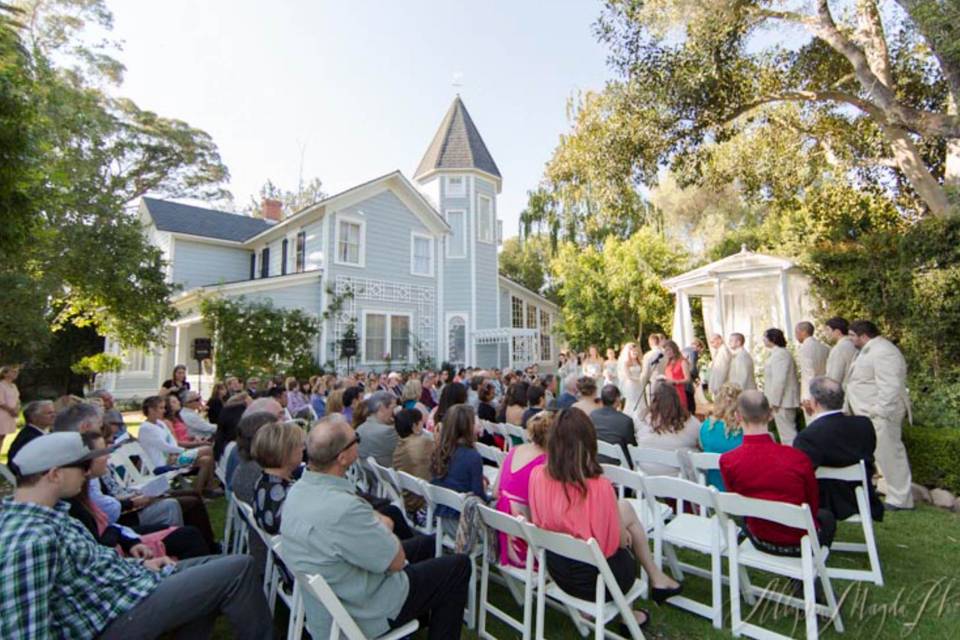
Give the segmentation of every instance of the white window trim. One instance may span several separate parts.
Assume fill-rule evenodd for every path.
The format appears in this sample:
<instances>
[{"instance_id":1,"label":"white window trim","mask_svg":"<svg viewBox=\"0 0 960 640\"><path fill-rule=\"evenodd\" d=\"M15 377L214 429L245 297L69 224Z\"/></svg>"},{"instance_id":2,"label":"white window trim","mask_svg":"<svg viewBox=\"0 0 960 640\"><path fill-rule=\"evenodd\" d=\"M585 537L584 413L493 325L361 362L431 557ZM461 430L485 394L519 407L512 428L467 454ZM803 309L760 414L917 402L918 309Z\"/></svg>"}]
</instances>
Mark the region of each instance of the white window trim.
<instances>
[{"instance_id":1,"label":"white window trim","mask_svg":"<svg viewBox=\"0 0 960 640\"><path fill-rule=\"evenodd\" d=\"M453 176L445 176L445 193L446 197L452 197L461 198L466 197L467 191L467 176L463 175L457 175ZM459 189L455 190L451 187L451 178L459 178L461 181Z\"/></svg>"},{"instance_id":2,"label":"white window trim","mask_svg":"<svg viewBox=\"0 0 960 640\"><path fill-rule=\"evenodd\" d=\"M452 233L447 236L446 247L446 257L453 259L463 259L467 257L467 235L469 230L468 223L469 218L465 209L447 209L445 216L449 225L449 220L450 214L461 214L463 217L463 224L462 228L463 234L461 245L461 253L458 255L451 252L452 243L453 237Z\"/></svg>"},{"instance_id":3,"label":"white window trim","mask_svg":"<svg viewBox=\"0 0 960 640\"><path fill-rule=\"evenodd\" d=\"M148 351L138 348L136 349L131 349L123 353L122 360L123 363L122 374L131 376L144 377L152 375L156 367L155 356L152 350ZM130 366L130 358L133 352L139 352L142 356L143 368L135 369Z\"/></svg>"},{"instance_id":4,"label":"white window trim","mask_svg":"<svg viewBox=\"0 0 960 640\"><path fill-rule=\"evenodd\" d=\"M470 353L470 313L463 311L446 312L443 327L443 345L442 360L448 360L450 348L449 337L449 330L450 320L455 317L460 317L464 320L465 342L465 359L469 359Z\"/></svg>"},{"instance_id":5,"label":"white window trim","mask_svg":"<svg viewBox=\"0 0 960 640\"><path fill-rule=\"evenodd\" d=\"M435 260L434 237L428 234L412 231L410 243L410 271L411 275L423 277L433 277ZM424 239L428 241L430 249L429 266L427 273L416 272L415 268L415 247L417 239Z\"/></svg>"},{"instance_id":6,"label":"white window trim","mask_svg":"<svg viewBox=\"0 0 960 640\"><path fill-rule=\"evenodd\" d=\"M496 239L496 218L493 207L493 200L490 196L482 195L478 195L477 212L477 233L478 241L489 244L493 244ZM485 239L481 232L483 228L481 223L482 209L479 203L484 200L490 204L488 210L490 223L488 228L489 234Z\"/></svg>"},{"instance_id":7,"label":"white window trim","mask_svg":"<svg viewBox=\"0 0 960 640\"><path fill-rule=\"evenodd\" d=\"M408 318L408 326L410 337L408 348L407 359L403 362L411 363L413 355L413 315L411 312L370 309L364 309L362 313L360 342L362 343L362 357L361 364L368 365L382 365L387 363L379 357L374 360L369 360L366 351L367 321L368 315L383 315L386 317L385 326L385 343L386 349L390 347L392 339L391 332L391 318L397 316L402 316ZM394 357L391 362L398 362Z\"/></svg>"},{"instance_id":8,"label":"white window trim","mask_svg":"<svg viewBox=\"0 0 960 640\"><path fill-rule=\"evenodd\" d=\"M334 263L338 265L361 268L365 268L366 230L366 219L355 215L338 213L336 219L335 228L334 251ZM353 223L360 226L359 263L354 263L344 261L339 258L339 252L340 230L342 222Z\"/></svg>"}]
</instances>

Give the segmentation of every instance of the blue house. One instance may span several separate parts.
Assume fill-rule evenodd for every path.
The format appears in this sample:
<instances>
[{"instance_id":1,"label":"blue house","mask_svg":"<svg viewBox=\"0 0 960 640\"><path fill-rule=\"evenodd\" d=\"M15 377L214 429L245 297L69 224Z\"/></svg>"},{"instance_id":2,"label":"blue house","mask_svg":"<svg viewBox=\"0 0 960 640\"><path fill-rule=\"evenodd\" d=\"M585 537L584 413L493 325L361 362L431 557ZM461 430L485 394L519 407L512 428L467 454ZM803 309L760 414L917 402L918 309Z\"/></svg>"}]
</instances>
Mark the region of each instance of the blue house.
<instances>
[{"instance_id":1,"label":"blue house","mask_svg":"<svg viewBox=\"0 0 960 640\"><path fill-rule=\"evenodd\" d=\"M547 369L557 356L552 332L558 313L556 304L498 274L498 247L503 227L496 216L502 176L459 95L449 108L411 180L397 170L325 198L283 219L280 202L265 199L261 218L143 197L138 210L147 236L165 255L168 280L183 287L172 302L182 315L167 330L167 343L150 350L125 350L108 339L106 350L124 357L124 371L106 376L100 384L119 397L140 397L155 392L177 364L186 364L192 381L207 383L230 372L213 372L211 364L190 361L192 340L209 337L199 314L199 301L206 296L243 296L249 300L270 300L275 306L300 309L321 319L333 296L343 301L339 313L323 322L314 352L319 366L331 363L342 370L348 362L340 357L344 337L352 326L358 338L354 369L412 368L429 356L433 361L482 367L522 367L535 362Z\"/></svg>"}]
</instances>

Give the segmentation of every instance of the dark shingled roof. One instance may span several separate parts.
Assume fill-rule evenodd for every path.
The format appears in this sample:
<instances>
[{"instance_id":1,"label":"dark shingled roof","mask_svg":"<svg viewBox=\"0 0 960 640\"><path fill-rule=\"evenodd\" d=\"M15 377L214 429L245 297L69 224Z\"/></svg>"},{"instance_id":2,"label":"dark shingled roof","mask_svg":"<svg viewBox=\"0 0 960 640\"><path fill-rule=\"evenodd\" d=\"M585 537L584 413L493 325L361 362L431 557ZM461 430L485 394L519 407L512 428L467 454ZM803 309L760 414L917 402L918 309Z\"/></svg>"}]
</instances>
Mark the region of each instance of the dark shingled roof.
<instances>
[{"instance_id":1,"label":"dark shingled roof","mask_svg":"<svg viewBox=\"0 0 960 640\"><path fill-rule=\"evenodd\" d=\"M415 178L434 170L449 169L478 169L500 178L501 174L462 101L458 95L447 112L439 128L418 167Z\"/></svg>"},{"instance_id":2,"label":"dark shingled roof","mask_svg":"<svg viewBox=\"0 0 960 640\"><path fill-rule=\"evenodd\" d=\"M158 230L233 241L241 242L263 231L273 225L262 219L174 202L144 197L143 202L151 216Z\"/></svg>"}]
</instances>

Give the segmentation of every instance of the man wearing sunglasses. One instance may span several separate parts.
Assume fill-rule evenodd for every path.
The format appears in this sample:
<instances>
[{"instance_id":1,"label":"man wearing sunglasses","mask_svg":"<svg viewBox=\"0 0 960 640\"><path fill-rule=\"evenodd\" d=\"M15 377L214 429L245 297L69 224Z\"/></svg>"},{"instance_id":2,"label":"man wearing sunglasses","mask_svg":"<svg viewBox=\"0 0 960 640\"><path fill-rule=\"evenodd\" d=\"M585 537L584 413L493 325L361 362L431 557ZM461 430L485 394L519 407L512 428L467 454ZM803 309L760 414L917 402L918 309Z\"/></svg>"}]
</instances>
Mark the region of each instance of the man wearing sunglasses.
<instances>
[{"instance_id":1,"label":"man wearing sunglasses","mask_svg":"<svg viewBox=\"0 0 960 640\"><path fill-rule=\"evenodd\" d=\"M100 545L80 522L70 517L67 500L81 492L92 459L107 455L108 449L87 450L78 432L60 432L41 436L26 444L14 458L20 473L15 494L0 505L0 639L21 639L54 637L115 639L137 637L157 637L174 630L191 637L210 637L217 614L227 615L237 638L258 639L272 638L272 621L252 558L245 556L211 556L178 562L162 556L145 561L121 558L114 550Z\"/></svg>"},{"instance_id":2,"label":"man wearing sunglasses","mask_svg":"<svg viewBox=\"0 0 960 640\"><path fill-rule=\"evenodd\" d=\"M357 461L360 438L340 414L331 414L315 425L307 437L308 467L301 478L290 490L284 504L281 526L285 561L296 572L322 575L360 627L365 637L374 637L430 613L429 636L430 640L455 640L459 638L470 578L470 564L467 556L460 554L434 558L434 537L417 536L401 542L390 530L366 500L357 495L352 484L346 477L347 469ZM312 637L318 638L330 636L331 617L315 599L305 599L306 619Z\"/></svg>"}]
</instances>

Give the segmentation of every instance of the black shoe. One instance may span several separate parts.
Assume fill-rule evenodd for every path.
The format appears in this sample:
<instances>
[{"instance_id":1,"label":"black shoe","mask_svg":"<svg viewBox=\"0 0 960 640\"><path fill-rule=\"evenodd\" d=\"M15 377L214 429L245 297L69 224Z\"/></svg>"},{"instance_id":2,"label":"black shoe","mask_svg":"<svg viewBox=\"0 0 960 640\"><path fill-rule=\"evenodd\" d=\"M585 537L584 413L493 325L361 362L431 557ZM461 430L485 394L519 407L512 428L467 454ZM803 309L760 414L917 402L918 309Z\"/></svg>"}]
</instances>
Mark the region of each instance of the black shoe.
<instances>
[{"instance_id":1,"label":"black shoe","mask_svg":"<svg viewBox=\"0 0 960 640\"><path fill-rule=\"evenodd\" d=\"M651 620L651 614L645 609L641 608L637 609L645 615L645 619L643 623L637 623L641 631L647 628ZM629 628L624 622L621 622L619 626L619 631L622 636L626 638L631 636Z\"/></svg>"},{"instance_id":2,"label":"black shoe","mask_svg":"<svg viewBox=\"0 0 960 640\"><path fill-rule=\"evenodd\" d=\"M660 588L652 588L651 595L652 600L659 605L670 598L681 594L683 590L683 585L681 584L675 588L668 588L664 589Z\"/></svg>"},{"instance_id":3,"label":"black shoe","mask_svg":"<svg viewBox=\"0 0 960 640\"><path fill-rule=\"evenodd\" d=\"M893 505L889 503L884 502L883 505L885 511L912 511L916 508L912 507L902 507Z\"/></svg>"}]
</instances>

